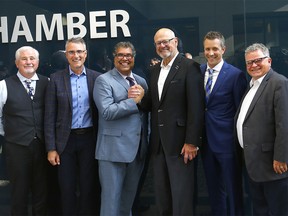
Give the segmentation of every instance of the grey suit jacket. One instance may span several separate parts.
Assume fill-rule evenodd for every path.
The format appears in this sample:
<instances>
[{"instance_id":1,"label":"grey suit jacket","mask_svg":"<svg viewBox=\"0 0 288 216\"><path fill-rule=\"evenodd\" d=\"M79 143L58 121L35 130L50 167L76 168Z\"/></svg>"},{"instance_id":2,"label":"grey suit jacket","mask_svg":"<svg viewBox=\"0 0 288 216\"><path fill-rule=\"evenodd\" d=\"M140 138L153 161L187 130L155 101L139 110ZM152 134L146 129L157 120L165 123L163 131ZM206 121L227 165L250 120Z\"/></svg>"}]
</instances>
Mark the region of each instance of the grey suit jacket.
<instances>
[{"instance_id":1,"label":"grey suit jacket","mask_svg":"<svg viewBox=\"0 0 288 216\"><path fill-rule=\"evenodd\" d=\"M101 75L96 79L93 93L93 97L99 112L99 120L98 135L96 147L96 159L101 160L106 160L114 162L131 162L134 160L139 149L141 157L144 157L146 153L148 145L147 133L147 113L142 112L135 103L133 99L128 99L128 92L129 86L125 79L120 75L116 68ZM142 86L146 92L148 88L145 79L133 73L133 75L138 84Z\"/></svg>"},{"instance_id":2,"label":"grey suit jacket","mask_svg":"<svg viewBox=\"0 0 288 216\"><path fill-rule=\"evenodd\" d=\"M281 175L275 173L273 169L273 160L275 160L288 163L288 138L287 134L288 130L288 79L277 73L271 69L261 83L255 95L247 112L243 125L243 134L244 154L247 171L252 180L256 182L272 181L275 180L288 177L288 173L287 172ZM242 102L236 114L235 119L237 120Z\"/></svg>"}]
</instances>

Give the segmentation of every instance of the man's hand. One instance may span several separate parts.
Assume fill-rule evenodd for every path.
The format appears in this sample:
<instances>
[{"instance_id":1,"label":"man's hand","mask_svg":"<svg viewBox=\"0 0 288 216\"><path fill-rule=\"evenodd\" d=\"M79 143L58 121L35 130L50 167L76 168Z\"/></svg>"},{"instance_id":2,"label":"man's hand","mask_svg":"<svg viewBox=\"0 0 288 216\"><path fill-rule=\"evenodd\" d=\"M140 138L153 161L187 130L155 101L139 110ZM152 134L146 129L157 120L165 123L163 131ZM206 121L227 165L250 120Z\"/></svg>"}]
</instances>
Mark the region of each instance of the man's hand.
<instances>
[{"instance_id":1,"label":"man's hand","mask_svg":"<svg viewBox=\"0 0 288 216\"><path fill-rule=\"evenodd\" d=\"M274 171L278 174L281 174L287 171L287 164L285 162L281 162L274 160L273 163L273 167Z\"/></svg>"},{"instance_id":2,"label":"man's hand","mask_svg":"<svg viewBox=\"0 0 288 216\"><path fill-rule=\"evenodd\" d=\"M128 98L133 98L133 100L134 100L136 104L140 102L141 102L141 101L143 97L145 92L143 88L141 88L143 87L139 85L135 85L131 87L130 87L128 91Z\"/></svg>"},{"instance_id":3,"label":"man's hand","mask_svg":"<svg viewBox=\"0 0 288 216\"><path fill-rule=\"evenodd\" d=\"M60 165L60 159L59 155L56 150L53 150L48 152L48 156L47 158L51 165L52 164L53 166L57 165Z\"/></svg>"},{"instance_id":4,"label":"man's hand","mask_svg":"<svg viewBox=\"0 0 288 216\"><path fill-rule=\"evenodd\" d=\"M190 161L193 160L197 155L197 153L198 151L200 149L192 144L189 144L185 143L181 151L181 154L184 158L184 163L187 164L190 159Z\"/></svg>"}]
</instances>

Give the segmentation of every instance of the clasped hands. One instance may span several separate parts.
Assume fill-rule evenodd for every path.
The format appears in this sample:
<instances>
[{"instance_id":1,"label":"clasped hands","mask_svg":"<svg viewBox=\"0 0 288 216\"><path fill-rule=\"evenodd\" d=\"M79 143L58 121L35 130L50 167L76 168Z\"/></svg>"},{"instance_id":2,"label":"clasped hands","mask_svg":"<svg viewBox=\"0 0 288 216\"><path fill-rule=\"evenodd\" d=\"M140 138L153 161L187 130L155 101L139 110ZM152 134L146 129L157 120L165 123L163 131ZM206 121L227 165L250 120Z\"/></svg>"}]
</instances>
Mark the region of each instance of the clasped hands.
<instances>
[{"instance_id":1,"label":"clasped hands","mask_svg":"<svg viewBox=\"0 0 288 216\"><path fill-rule=\"evenodd\" d=\"M132 98L135 102L136 104L140 103L143 97L145 92L143 88L139 85L137 84L129 88L128 93L128 98Z\"/></svg>"}]
</instances>

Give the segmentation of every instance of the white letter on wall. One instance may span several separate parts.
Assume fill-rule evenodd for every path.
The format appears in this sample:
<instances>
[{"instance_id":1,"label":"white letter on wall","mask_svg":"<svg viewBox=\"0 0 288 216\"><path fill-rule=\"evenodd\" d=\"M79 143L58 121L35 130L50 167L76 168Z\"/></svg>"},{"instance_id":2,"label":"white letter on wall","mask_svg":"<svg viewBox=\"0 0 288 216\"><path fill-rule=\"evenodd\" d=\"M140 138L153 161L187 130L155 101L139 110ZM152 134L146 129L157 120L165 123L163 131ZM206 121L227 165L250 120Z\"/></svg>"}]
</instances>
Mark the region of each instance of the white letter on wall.
<instances>
[{"instance_id":1,"label":"white letter on wall","mask_svg":"<svg viewBox=\"0 0 288 216\"><path fill-rule=\"evenodd\" d=\"M15 22L13 31L11 39L11 43L16 43L18 39L18 36L25 36L27 42L33 42L33 38L30 31L27 21L25 17L26 16L17 16ZM23 30L20 30L20 25L22 25Z\"/></svg>"},{"instance_id":2,"label":"white letter on wall","mask_svg":"<svg viewBox=\"0 0 288 216\"><path fill-rule=\"evenodd\" d=\"M42 41L42 28L40 27L43 27L44 35L45 33L46 38L48 41L53 39L54 29L55 31L55 26L57 26L57 39L60 40L64 40L64 35L63 31L62 18L61 14L53 14L53 15L50 28L49 30L46 19L44 15L36 15L36 41Z\"/></svg>"},{"instance_id":3,"label":"white letter on wall","mask_svg":"<svg viewBox=\"0 0 288 216\"><path fill-rule=\"evenodd\" d=\"M131 35L128 27L126 23L129 21L129 15L127 11L121 10L113 10L109 12L111 13L110 14L111 36L112 38L117 37L117 27L121 28L124 36L126 37L130 37ZM117 22L117 16L120 15L124 18L121 21Z\"/></svg>"},{"instance_id":4,"label":"white letter on wall","mask_svg":"<svg viewBox=\"0 0 288 216\"><path fill-rule=\"evenodd\" d=\"M2 43L6 43L10 42L8 40L8 28L7 17L1 17L0 34L1 32L2 38Z\"/></svg>"},{"instance_id":5,"label":"white letter on wall","mask_svg":"<svg viewBox=\"0 0 288 216\"><path fill-rule=\"evenodd\" d=\"M76 13L67 13L67 33L68 39L72 38L73 37L82 37L82 38L86 35L87 31L86 27L83 25L82 25L85 21L85 16L83 14L75 12ZM79 29L79 33L78 34L74 34L74 30L75 28ZM78 19L78 22L73 22L74 19Z\"/></svg>"},{"instance_id":6,"label":"white letter on wall","mask_svg":"<svg viewBox=\"0 0 288 216\"><path fill-rule=\"evenodd\" d=\"M107 33L105 32L97 33L97 28L100 27L106 27L106 22L104 21L98 21L97 23L96 18L98 16L106 16L106 11L93 11L89 13L90 21L90 38L107 38Z\"/></svg>"}]
</instances>

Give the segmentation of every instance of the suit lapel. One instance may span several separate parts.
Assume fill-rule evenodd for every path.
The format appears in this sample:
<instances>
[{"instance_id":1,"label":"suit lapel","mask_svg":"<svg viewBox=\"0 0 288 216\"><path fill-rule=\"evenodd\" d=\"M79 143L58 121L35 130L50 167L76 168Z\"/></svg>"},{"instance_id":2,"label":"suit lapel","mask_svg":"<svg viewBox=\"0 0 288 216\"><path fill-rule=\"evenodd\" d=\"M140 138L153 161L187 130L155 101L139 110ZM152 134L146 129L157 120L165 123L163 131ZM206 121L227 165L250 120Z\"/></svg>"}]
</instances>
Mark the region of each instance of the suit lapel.
<instances>
[{"instance_id":1,"label":"suit lapel","mask_svg":"<svg viewBox=\"0 0 288 216\"><path fill-rule=\"evenodd\" d=\"M128 91L129 87L129 86L125 80L119 73L115 67L112 71L112 75L114 79L118 82Z\"/></svg>"},{"instance_id":2,"label":"suit lapel","mask_svg":"<svg viewBox=\"0 0 288 216\"><path fill-rule=\"evenodd\" d=\"M225 82L225 80L227 76L227 72L224 66L223 64L223 66L219 73L213 88L210 95L209 96L209 97L208 104L211 98L211 101L213 97L217 91Z\"/></svg>"},{"instance_id":3,"label":"suit lapel","mask_svg":"<svg viewBox=\"0 0 288 216\"><path fill-rule=\"evenodd\" d=\"M253 110L258 100L262 94L264 90L268 83L268 81L270 77L272 74L272 72L269 72L263 80L260 85L251 103L249 107L244 121L247 119Z\"/></svg>"},{"instance_id":4,"label":"suit lapel","mask_svg":"<svg viewBox=\"0 0 288 216\"><path fill-rule=\"evenodd\" d=\"M68 96L68 100L70 105L71 111L72 109L72 92L71 85L70 76L69 69L65 69L67 70L63 71L63 76L65 88L66 91Z\"/></svg>"},{"instance_id":5,"label":"suit lapel","mask_svg":"<svg viewBox=\"0 0 288 216\"><path fill-rule=\"evenodd\" d=\"M159 99L158 86L158 81L160 73L161 67L160 68L160 63L156 65L155 65L152 71L151 72L150 84L151 88L150 87L151 93L151 99L152 97L155 104L159 103ZM156 92L153 92L154 91Z\"/></svg>"},{"instance_id":6,"label":"suit lapel","mask_svg":"<svg viewBox=\"0 0 288 216\"><path fill-rule=\"evenodd\" d=\"M86 68L85 67L87 77L87 81L89 94L89 97L92 97L94 85L95 79L94 81L93 76L92 72L93 73L90 69Z\"/></svg>"},{"instance_id":7,"label":"suit lapel","mask_svg":"<svg viewBox=\"0 0 288 216\"><path fill-rule=\"evenodd\" d=\"M165 97L165 96L170 85L170 83L178 71L180 67L180 64L182 59L179 53L178 55L174 61L169 72L164 84L161 97L160 103L162 102ZM158 82L158 79L157 80ZM157 88L158 90L158 87Z\"/></svg>"}]
</instances>

